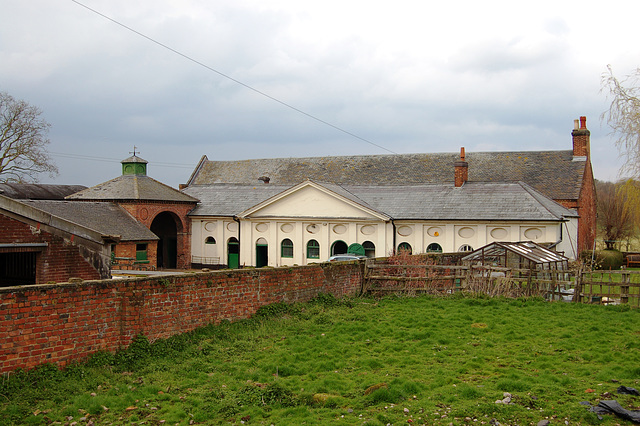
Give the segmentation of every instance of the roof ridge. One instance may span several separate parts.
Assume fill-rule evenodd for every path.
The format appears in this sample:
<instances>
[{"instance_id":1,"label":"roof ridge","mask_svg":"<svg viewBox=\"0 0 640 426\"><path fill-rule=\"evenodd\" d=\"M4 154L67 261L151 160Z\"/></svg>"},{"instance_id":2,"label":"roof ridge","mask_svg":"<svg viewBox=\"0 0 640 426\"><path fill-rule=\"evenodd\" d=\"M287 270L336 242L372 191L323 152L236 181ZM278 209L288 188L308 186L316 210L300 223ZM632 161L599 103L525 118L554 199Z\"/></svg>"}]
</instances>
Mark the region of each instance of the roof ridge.
<instances>
[{"instance_id":1,"label":"roof ridge","mask_svg":"<svg viewBox=\"0 0 640 426\"><path fill-rule=\"evenodd\" d=\"M430 152L429 153L421 152L389 154L366 154L344 155L323 155L303 157L279 157L257 158L249 158L233 160L209 160L206 155L203 156L194 171L194 175L204 163L225 163L278 160L276 161L296 161L324 159L367 158L409 156L459 156L459 152L450 152ZM531 153L532 154L549 153L572 152L572 149L558 149L556 150L539 150L501 151L471 151L466 153L467 157L482 154L512 154L516 153L521 154Z\"/></svg>"}]
</instances>

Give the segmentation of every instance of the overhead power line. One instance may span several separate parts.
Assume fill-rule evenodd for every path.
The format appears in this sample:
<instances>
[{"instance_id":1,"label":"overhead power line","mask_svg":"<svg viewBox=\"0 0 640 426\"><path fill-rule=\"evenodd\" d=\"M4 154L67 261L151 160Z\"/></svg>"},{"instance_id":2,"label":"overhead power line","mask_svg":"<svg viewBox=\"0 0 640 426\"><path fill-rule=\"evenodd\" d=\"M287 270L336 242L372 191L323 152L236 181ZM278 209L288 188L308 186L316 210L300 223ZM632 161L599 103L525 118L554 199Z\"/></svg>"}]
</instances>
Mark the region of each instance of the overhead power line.
<instances>
[{"instance_id":1,"label":"overhead power line","mask_svg":"<svg viewBox=\"0 0 640 426\"><path fill-rule=\"evenodd\" d=\"M395 154L397 153L369 140L344 129L300 109L292 105L251 86L222 72L207 65L169 46L158 41L118 21L76 0L71 1L84 8L124 28L135 34L148 40L167 50L184 58L204 68L238 84L254 92L297 112L323 124L357 139L391 153Z\"/></svg>"},{"instance_id":2,"label":"overhead power line","mask_svg":"<svg viewBox=\"0 0 640 426\"><path fill-rule=\"evenodd\" d=\"M105 162L112 163L121 163L121 160L113 158L97 157L93 156L89 156L77 154L72 154L56 152L52 152L48 152L53 156L66 158ZM178 163L160 162L153 162L153 167L162 167L193 169L193 164Z\"/></svg>"}]
</instances>

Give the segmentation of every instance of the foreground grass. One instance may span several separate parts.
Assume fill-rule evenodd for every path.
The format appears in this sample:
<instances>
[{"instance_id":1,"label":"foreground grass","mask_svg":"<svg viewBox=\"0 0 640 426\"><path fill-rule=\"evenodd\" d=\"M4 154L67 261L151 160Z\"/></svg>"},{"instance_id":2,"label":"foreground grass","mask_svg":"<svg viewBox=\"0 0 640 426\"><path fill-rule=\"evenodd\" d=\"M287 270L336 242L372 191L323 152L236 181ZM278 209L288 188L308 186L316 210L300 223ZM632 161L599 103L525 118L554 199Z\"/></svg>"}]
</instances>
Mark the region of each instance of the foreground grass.
<instances>
[{"instance_id":1,"label":"foreground grass","mask_svg":"<svg viewBox=\"0 0 640 426\"><path fill-rule=\"evenodd\" d=\"M153 344L139 337L128 350L117 354L97 354L88 364L74 365L61 372L49 366L11 376L0 384L0 423L13 424L186 424L374 424L489 424L494 418L503 425L534 424L548 418L552 424L630 424L610 415L600 420L579 402L597 403L600 399L616 399L626 408L639 409L640 397L615 394L619 385L640 388L640 311L618 306L602 306L515 300L471 298L389 298L381 300L356 299L345 303L323 296L314 303L294 306L274 305L264 308L255 319L210 327ZM506 391L512 394L512 404L497 404Z\"/></svg>"}]
</instances>

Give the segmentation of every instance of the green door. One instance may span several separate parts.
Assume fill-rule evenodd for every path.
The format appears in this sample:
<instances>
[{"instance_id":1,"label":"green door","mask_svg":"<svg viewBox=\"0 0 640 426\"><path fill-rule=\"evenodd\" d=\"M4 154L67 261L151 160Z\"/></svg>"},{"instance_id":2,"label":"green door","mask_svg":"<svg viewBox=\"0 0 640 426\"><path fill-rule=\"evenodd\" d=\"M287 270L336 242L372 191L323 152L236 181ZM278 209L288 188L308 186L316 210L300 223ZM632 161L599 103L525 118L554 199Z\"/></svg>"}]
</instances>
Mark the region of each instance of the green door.
<instances>
[{"instance_id":1,"label":"green door","mask_svg":"<svg viewBox=\"0 0 640 426\"><path fill-rule=\"evenodd\" d=\"M227 264L230 269L235 269L239 268L239 243L236 238L231 238L228 243L228 260Z\"/></svg>"},{"instance_id":2,"label":"green door","mask_svg":"<svg viewBox=\"0 0 640 426\"><path fill-rule=\"evenodd\" d=\"M357 243L352 243L348 248L347 253L362 256L366 255L365 254L365 250L363 246L361 244Z\"/></svg>"},{"instance_id":3,"label":"green door","mask_svg":"<svg viewBox=\"0 0 640 426\"><path fill-rule=\"evenodd\" d=\"M268 265L268 245L266 244L256 244L256 267L260 268Z\"/></svg>"}]
</instances>

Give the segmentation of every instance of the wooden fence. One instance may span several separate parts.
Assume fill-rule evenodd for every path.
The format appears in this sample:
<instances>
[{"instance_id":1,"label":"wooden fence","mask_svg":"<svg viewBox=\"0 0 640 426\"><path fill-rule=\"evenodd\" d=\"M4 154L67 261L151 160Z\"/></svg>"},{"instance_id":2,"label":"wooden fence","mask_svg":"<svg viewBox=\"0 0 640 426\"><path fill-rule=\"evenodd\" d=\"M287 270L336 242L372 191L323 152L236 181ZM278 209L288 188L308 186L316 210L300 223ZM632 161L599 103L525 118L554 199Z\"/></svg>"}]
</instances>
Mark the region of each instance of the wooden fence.
<instances>
[{"instance_id":1,"label":"wooden fence","mask_svg":"<svg viewBox=\"0 0 640 426\"><path fill-rule=\"evenodd\" d=\"M545 270L516 269L512 268L452 265L414 264L393 264L367 261L365 265L363 291L369 294L408 293L449 294L460 291L488 294L494 296L502 295L509 297L540 296L548 299L565 300L572 300L574 283L568 271L551 269Z\"/></svg>"},{"instance_id":2,"label":"wooden fence","mask_svg":"<svg viewBox=\"0 0 640 426\"><path fill-rule=\"evenodd\" d=\"M415 264L393 264L371 259L366 261L363 277L363 292L367 294L382 295L392 293L425 294L450 294L461 291L486 294L490 296L521 297L543 297L548 300L561 300L569 302L615 304L629 304L635 307L640 307L640 271L607 271L540 269L518 269L514 268L455 265Z\"/></svg>"},{"instance_id":3,"label":"wooden fence","mask_svg":"<svg viewBox=\"0 0 640 426\"><path fill-rule=\"evenodd\" d=\"M577 302L588 303L619 304L628 304L634 307L640 307L640 271L618 270L620 271L581 271L578 275L579 279L576 279L575 290Z\"/></svg>"}]
</instances>

